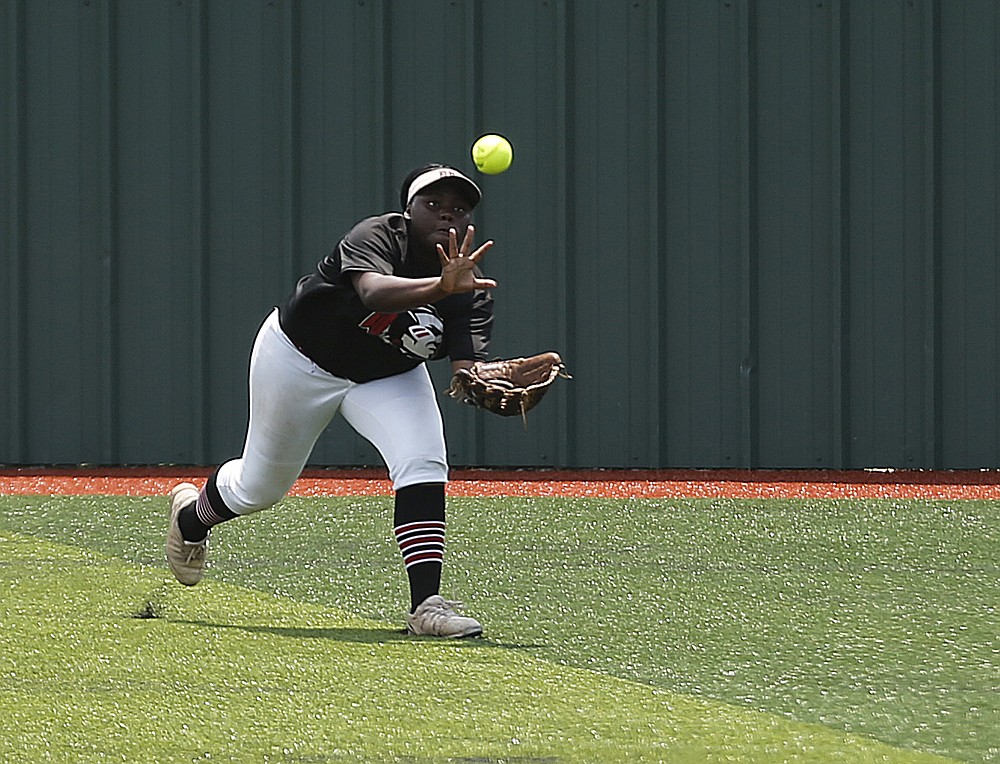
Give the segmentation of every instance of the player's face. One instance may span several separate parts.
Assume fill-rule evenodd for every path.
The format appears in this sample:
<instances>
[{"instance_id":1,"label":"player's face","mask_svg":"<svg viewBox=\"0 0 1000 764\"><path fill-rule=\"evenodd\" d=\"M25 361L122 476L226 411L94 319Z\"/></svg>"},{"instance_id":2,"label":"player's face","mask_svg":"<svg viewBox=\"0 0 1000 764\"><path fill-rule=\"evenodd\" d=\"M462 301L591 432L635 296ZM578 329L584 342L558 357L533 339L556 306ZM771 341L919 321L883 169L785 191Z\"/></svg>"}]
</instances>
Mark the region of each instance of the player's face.
<instances>
[{"instance_id":1,"label":"player's face","mask_svg":"<svg viewBox=\"0 0 1000 764\"><path fill-rule=\"evenodd\" d=\"M471 220L472 211L467 198L453 185L444 182L433 184L414 197L408 209L410 217L410 234L419 244L428 249L433 249L437 243L447 247L449 229L455 229L460 242Z\"/></svg>"}]
</instances>

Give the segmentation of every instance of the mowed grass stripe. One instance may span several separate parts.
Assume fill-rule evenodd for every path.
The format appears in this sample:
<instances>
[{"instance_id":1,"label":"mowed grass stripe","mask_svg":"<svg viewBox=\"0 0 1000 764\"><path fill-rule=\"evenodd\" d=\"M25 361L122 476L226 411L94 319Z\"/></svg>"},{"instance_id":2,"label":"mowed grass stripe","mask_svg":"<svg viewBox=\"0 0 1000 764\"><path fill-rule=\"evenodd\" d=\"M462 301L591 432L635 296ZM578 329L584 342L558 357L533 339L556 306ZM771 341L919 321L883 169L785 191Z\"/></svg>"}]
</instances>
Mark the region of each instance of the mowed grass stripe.
<instances>
[{"instance_id":1,"label":"mowed grass stripe","mask_svg":"<svg viewBox=\"0 0 1000 764\"><path fill-rule=\"evenodd\" d=\"M492 497L451 501L445 593L465 599L491 638L549 662L603 673L681 695L702 697L965 761L993 761L1000 751L996 650L1000 577L995 550L1000 542L1000 508L995 502L861 501L624 500ZM210 579L401 625L405 595L399 555L387 534L393 509L390 496L289 499L272 510L220 527L212 539ZM135 564L162 567L165 497L0 496L0 528L100 551Z\"/></svg>"},{"instance_id":2,"label":"mowed grass stripe","mask_svg":"<svg viewBox=\"0 0 1000 764\"><path fill-rule=\"evenodd\" d=\"M355 617L341 611L211 581L191 590L167 582L162 570L135 565L87 550L6 533L0 535L0 616L0 741L7 760L36 761L383 761L780 761L935 762L949 759L897 749L869 740L654 688L540 660L484 640L457 642L407 639L388 624Z\"/></svg>"}]
</instances>

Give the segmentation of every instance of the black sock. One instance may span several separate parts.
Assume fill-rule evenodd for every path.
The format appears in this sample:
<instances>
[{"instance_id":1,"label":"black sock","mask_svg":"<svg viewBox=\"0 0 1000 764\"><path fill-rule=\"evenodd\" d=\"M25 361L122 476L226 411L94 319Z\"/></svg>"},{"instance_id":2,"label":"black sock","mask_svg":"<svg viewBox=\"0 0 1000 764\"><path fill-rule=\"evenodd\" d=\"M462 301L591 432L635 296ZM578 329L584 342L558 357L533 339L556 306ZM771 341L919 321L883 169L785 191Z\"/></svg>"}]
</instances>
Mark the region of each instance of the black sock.
<instances>
[{"instance_id":1,"label":"black sock","mask_svg":"<svg viewBox=\"0 0 1000 764\"><path fill-rule=\"evenodd\" d=\"M395 494L394 533L402 554L408 577L411 597L411 612L428 597L439 593L443 560L445 533L445 492L443 483L425 483L400 488Z\"/></svg>"},{"instance_id":2,"label":"black sock","mask_svg":"<svg viewBox=\"0 0 1000 764\"><path fill-rule=\"evenodd\" d=\"M188 505L181 510L178 516L178 525L184 540L192 542L200 542L206 538L211 528L218 524L237 517L236 513L232 512L224 503L218 491L216 483L216 475L213 474L199 494L198 500Z\"/></svg>"}]
</instances>

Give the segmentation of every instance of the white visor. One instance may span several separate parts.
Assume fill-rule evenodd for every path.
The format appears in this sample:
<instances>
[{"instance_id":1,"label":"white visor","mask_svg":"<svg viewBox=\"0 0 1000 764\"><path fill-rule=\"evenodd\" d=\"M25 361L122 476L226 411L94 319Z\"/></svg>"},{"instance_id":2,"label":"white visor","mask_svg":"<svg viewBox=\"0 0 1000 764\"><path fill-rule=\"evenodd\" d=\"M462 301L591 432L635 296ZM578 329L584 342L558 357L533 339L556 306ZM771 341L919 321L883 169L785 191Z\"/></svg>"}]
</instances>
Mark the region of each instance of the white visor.
<instances>
[{"instance_id":1,"label":"white visor","mask_svg":"<svg viewBox=\"0 0 1000 764\"><path fill-rule=\"evenodd\" d=\"M410 185L407 192L407 207L420 191L437 182L446 179L453 178L465 183L471 195L472 206L476 205L481 199L482 194L479 188L473 181L457 170L447 167L433 168L417 176Z\"/></svg>"}]
</instances>

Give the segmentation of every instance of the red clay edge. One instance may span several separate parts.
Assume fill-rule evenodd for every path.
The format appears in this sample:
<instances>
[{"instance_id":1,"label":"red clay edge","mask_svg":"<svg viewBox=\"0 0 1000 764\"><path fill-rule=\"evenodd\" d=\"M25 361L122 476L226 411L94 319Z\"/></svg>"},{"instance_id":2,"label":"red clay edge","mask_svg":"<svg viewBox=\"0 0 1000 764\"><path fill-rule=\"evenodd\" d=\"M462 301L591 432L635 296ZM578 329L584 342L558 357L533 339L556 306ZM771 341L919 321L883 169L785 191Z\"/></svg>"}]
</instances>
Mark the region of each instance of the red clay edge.
<instances>
[{"instance_id":1,"label":"red clay edge","mask_svg":"<svg viewBox=\"0 0 1000 764\"><path fill-rule=\"evenodd\" d=\"M865 470L861 471L806 470L671 470L453 469L447 493L453 496L518 496L589 497L611 499L650 498L878 498L962 500L1000 500L1000 471ZM201 486L212 470L204 467L15 467L0 469L0 494L59 495L63 494L164 495L178 482L189 481ZM307 469L289 492L293 496L391 495L392 489L383 469Z\"/></svg>"}]
</instances>

